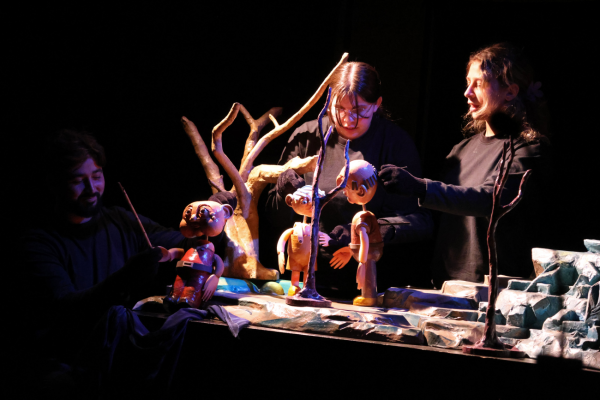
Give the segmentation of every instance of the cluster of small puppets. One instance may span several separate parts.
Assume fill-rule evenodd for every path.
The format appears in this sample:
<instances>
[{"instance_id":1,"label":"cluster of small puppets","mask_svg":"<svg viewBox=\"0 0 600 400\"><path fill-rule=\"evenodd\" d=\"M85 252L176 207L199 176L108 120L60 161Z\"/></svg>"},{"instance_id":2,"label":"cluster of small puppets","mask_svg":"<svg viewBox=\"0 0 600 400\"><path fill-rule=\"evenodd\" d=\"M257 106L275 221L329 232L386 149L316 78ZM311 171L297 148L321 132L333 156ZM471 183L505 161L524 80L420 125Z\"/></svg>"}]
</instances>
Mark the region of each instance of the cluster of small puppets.
<instances>
[{"instance_id":1,"label":"cluster of small puppets","mask_svg":"<svg viewBox=\"0 0 600 400\"><path fill-rule=\"evenodd\" d=\"M383 242L376 216L372 213L366 210L366 205L373 197L377 188L377 172L373 165L363 160L356 160L349 163L349 176L344 192L350 203L363 205L363 210L354 216L351 227L351 242L349 246L341 248L335 252L331 261L331 266L336 269L344 267L352 256L359 263L357 274L357 283L362 295L354 299L353 304L361 306L373 306L377 303L376 272L375 263L380 259L383 253ZM284 268L292 271L291 285L287 296L292 296L300 290L299 284L300 272L304 273L304 284L306 284L310 252L310 238L311 232L310 225L306 223L306 217L312 215L312 186L305 185L305 181L292 170L288 170L278 178L278 193L296 213L304 216L303 223L298 222L291 228L283 232L277 244L277 248L280 272L284 274ZM322 246L328 246L330 238L325 233L319 232L319 241ZM338 185L344 180L345 166L336 179ZM285 263L285 248L288 242L287 263ZM320 197L325 194L319 190Z\"/></svg>"},{"instance_id":2,"label":"cluster of small puppets","mask_svg":"<svg viewBox=\"0 0 600 400\"><path fill-rule=\"evenodd\" d=\"M177 265L177 275L170 292L164 299L163 303L166 309L171 313L186 307L198 308L212 297L218 285L218 281L224 271L224 264L220 256L215 253L215 247L207 238L221 235L227 221L233 214L237 201L235 195L229 192L220 192L213 195L206 201L199 201L191 203L184 209L180 229L181 233L187 238L198 238L196 246L187 250ZM183 249L179 249L179 254L183 254Z\"/></svg>"},{"instance_id":3,"label":"cluster of small puppets","mask_svg":"<svg viewBox=\"0 0 600 400\"><path fill-rule=\"evenodd\" d=\"M189 204L184 210L180 227L181 233L187 238L197 238L197 245L185 251L181 249L170 249L171 259L181 258L177 265L177 276L170 292L164 299L165 308L170 312L186 307L198 308L212 297L217 287L219 278L223 273L224 265L220 256L215 253L215 247L207 238L221 235L228 219L232 217L236 202L236 196L229 192L219 192L205 201L199 201ZM383 243L376 216L372 213L366 210L366 205L373 197L377 188L377 174L375 168L363 159L350 162L348 183L344 191L350 203L363 205L363 210L354 216L351 227L351 244L335 252L331 261L332 267L336 269L344 267L352 256L359 263L357 274L357 283L362 295L354 299L353 304L363 306L375 306L377 296L375 263L382 257ZM286 270L291 270L291 284L288 295L293 297L300 289L300 274L303 273L303 281L306 285L310 254L311 226L305 222L313 213L312 186L306 185L304 179L291 170L286 170L278 180L278 193L297 214L304 216L303 222L296 222L293 227L283 232L277 244L279 268L282 275ZM325 233L320 233L319 243L326 247L329 243L329 238ZM344 179L345 166L337 178L337 185ZM319 196L324 196L324 192L319 191ZM287 258L285 253L287 243Z\"/></svg>"}]
</instances>

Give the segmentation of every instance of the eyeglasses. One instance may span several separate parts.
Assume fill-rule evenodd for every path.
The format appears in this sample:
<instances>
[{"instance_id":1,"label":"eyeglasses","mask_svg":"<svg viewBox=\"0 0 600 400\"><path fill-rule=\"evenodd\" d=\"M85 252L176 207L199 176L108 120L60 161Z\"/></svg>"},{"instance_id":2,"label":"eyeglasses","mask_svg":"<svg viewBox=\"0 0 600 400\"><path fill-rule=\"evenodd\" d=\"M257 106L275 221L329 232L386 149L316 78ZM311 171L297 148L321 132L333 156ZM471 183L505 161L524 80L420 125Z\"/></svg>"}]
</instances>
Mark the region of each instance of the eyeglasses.
<instances>
[{"instance_id":1,"label":"eyeglasses","mask_svg":"<svg viewBox=\"0 0 600 400\"><path fill-rule=\"evenodd\" d=\"M347 110L343 108L336 106L334 108L337 116L341 119L347 116L349 119L356 120L360 118L368 118L372 116L373 112L370 112L374 104L371 104L367 106L361 106L351 110Z\"/></svg>"}]
</instances>

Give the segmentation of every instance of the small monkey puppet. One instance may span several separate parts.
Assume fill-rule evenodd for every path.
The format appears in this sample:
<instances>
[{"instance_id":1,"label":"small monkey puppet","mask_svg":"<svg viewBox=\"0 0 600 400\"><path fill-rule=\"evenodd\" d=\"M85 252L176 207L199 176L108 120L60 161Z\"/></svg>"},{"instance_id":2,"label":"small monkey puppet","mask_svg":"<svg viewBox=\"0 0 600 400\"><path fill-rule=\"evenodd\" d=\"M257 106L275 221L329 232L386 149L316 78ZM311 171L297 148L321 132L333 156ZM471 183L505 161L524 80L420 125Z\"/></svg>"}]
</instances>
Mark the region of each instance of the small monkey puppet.
<instances>
[{"instance_id":1,"label":"small monkey puppet","mask_svg":"<svg viewBox=\"0 0 600 400\"><path fill-rule=\"evenodd\" d=\"M310 259L311 245L311 225L306 223L307 217L312 216L313 205L312 194L313 189L311 185L304 185L305 181L292 170L288 170L285 172L286 183L288 193L292 187L298 189L291 194L285 195L285 202L290 207L298 214L304 216L303 222L296 222L293 227L284 231L277 244L278 257L280 273L283 274L285 269L292 270L291 285L288 291L288 296L293 296L300 291L299 283L300 279L300 273L303 272L303 283L306 284ZM287 265L285 258L285 252L286 242L288 250ZM319 190L319 196L322 197L326 194Z\"/></svg>"},{"instance_id":2,"label":"small monkey puppet","mask_svg":"<svg viewBox=\"0 0 600 400\"><path fill-rule=\"evenodd\" d=\"M364 209L353 217L351 228L351 244L335 252L330 263L334 269L345 267L352 255L359 264L357 272L357 282L362 294L354 299L353 304L359 306L372 306L376 304L377 300L376 275L376 263L382 256L384 246L376 216L372 213L366 210L366 205L373 197L377 188L377 172L373 165L363 160L350 161L348 183L344 190L349 202L353 204L360 204ZM337 177L338 185L344 178L345 166Z\"/></svg>"},{"instance_id":3,"label":"small monkey puppet","mask_svg":"<svg viewBox=\"0 0 600 400\"><path fill-rule=\"evenodd\" d=\"M215 252L215 247L207 238L218 236L222 233L227 220L232 216L236 201L235 195L228 192L220 192L210 197L208 201L199 201L189 204L184 210L180 228L181 233L188 238L198 237L197 246L189 249L177 264L177 275L171 292L164 300L167 310L173 312L179 309L188 307L199 308L203 302L210 299L218 286L218 281L224 270L223 260Z\"/></svg>"}]
</instances>

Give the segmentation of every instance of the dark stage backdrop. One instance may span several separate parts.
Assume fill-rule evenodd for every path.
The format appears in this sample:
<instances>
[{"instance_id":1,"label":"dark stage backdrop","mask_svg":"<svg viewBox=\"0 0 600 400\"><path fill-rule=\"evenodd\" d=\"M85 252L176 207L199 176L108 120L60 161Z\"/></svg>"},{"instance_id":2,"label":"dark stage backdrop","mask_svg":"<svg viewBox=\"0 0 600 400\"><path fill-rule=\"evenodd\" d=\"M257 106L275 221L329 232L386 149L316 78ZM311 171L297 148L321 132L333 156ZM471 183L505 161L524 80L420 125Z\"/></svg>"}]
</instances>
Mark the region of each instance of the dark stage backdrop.
<instances>
[{"instance_id":1,"label":"dark stage backdrop","mask_svg":"<svg viewBox=\"0 0 600 400\"><path fill-rule=\"evenodd\" d=\"M4 196L12 201L9 211L3 218L6 225L21 221L23 215L32 216L48 198L41 185L43 165L37 163L43 136L60 128L84 129L96 134L108 154L106 204L126 206L116 182L123 183L138 211L165 225L177 227L183 207L193 200L207 198L210 192L204 172L179 121L183 114L195 122L208 144L212 127L225 117L234 101L243 103L256 119L274 105L284 107L281 123L305 103L346 50L352 61L365 61L379 69L384 87L384 102L398 124L413 136L423 159L426 176L437 179L445 155L461 140L461 115L466 111L465 68L469 53L486 44L507 40L523 46L533 59L551 108L556 158L557 187L549 200L554 210L546 223L553 234L540 245L583 251L583 238L600 238L596 210L598 201L594 194L598 147L594 147L597 82L591 56L594 23L591 2L386 2L382 1L274 2L199 3L179 8L172 6L44 6L6 13L6 62L13 68L3 79L11 88L4 133ZM240 117L224 134L225 153L238 165L249 128ZM268 145L258 162L275 164L291 131ZM304 119L317 117L322 100Z\"/></svg>"}]
</instances>

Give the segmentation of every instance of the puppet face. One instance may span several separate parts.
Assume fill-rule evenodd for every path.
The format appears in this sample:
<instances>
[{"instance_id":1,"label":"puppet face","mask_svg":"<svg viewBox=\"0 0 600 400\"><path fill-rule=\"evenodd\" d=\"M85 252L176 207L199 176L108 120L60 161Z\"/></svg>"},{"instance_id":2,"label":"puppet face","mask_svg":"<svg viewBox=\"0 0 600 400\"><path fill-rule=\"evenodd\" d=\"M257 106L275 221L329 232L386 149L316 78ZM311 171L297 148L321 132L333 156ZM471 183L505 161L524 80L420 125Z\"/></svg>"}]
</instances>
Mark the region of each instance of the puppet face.
<instances>
[{"instance_id":1,"label":"puppet face","mask_svg":"<svg viewBox=\"0 0 600 400\"><path fill-rule=\"evenodd\" d=\"M295 212L300 215L311 217L313 207L312 196L310 192L303 192L297 191L293 194L288 194L285 201L288 206L292 207Z\"/></svg>"},{"instance_id":2,"label":"puppet face","mask_svg":"<svg viewBox=\"0 0 600 400\"><path fill-rule=\"evenodd\" d=\"M227 204L223 205L214 201L198 201L190 204L184 209L183 216L180 226L180 231L185 237L189 238L206 235L210 237L217 236L222 232L226 222L233 214L233 208Z\"/></svg>"},{"instance_id":3,"label":"puppet face","mask_svg":"<svg viewBox=\"0 0 600 400\"><path fill-rule=\"evenodd\" d=\"M377 188L377 176L375 168L369 162L362 160L356 160L349 163L349 175L346 187L344 189L344 193L347 197L349 202L353 204L367 204L373 197ZM336 180L337 185L341 184L343 180L345 172L345 166L341 171Z\"/></svg>"}]
</instances>

